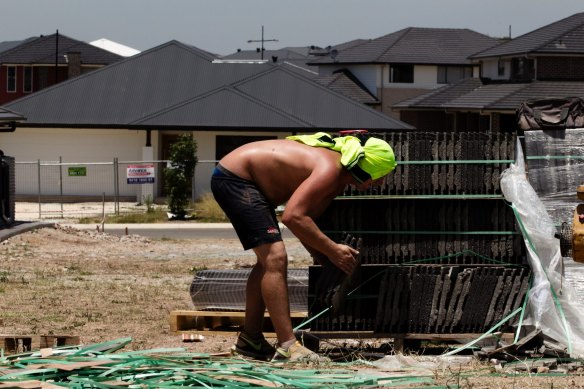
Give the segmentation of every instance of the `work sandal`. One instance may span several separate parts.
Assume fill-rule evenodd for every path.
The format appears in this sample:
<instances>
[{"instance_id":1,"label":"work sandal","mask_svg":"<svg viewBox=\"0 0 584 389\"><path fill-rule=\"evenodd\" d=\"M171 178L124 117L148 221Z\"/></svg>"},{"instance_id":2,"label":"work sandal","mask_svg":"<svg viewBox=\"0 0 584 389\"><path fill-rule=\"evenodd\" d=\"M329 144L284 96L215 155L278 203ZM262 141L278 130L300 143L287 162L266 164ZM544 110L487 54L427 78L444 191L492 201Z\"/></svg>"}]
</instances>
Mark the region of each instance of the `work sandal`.
<instances>
[{"instance_id":1,"label":"work sandal","mask_svg":"<svg viewBox=\"0 0 584 389\"><path fill-rule=\"evenodd\" d=\"M273 356L275 352L275 348L266 341L263 337L257 340L253 339L243 332L239 334L236 344L231 347L232 354L237 354L258 360L269 361Z\"/></svg>"},{"instance_id":2,"label":"work sandal","mask_svg":"<svg viewBox=\"0 0 584 389\"><path fill-rule=\"evenodd\" d=\"M282 363L289 362L308 362L317 363L330 362L330 359L327 357L321 356L305 347L298 341L297 341L287 349L280 347L276 349L272 362L278 362Z\"/></svg>"}]
</instances>

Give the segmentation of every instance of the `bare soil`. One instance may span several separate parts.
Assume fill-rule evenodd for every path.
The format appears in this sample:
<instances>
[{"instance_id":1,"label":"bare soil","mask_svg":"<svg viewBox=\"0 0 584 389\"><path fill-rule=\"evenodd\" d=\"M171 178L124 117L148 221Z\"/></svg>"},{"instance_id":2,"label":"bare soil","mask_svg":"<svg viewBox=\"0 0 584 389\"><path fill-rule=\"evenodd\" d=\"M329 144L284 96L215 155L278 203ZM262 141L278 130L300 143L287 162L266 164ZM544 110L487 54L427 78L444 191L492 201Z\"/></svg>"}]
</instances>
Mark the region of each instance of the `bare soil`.
<instances>
[{"instance_id":1,"label":"bare soil","mask_svg":"<svg viewBox=\"0 0 584 389\"><path fill-rule=\"evenodd\" d=\"M234 269L252 266L255 261L254 252L244 252L238 240L229 239L195 239L191 240L151 239L136 235L121 236L57 226L56 228L42 228L15 236L0 243L0 333L25 335L34 334L77 335L84 345L126 337L133 339L128 347L132 349L147 349L161 347L184 347L193 352L219 352L228 350L234 340L227 336L208 336L200 343L183 343L182 337L169 333L169 317L172 310L194 310L189 290L195 271L203 269ZM286 240L292 267L306 266L310 258L297 240Z\"/></svg>"},{"instance_id":2,"label":"bare soil","mask_svg":"<svg viewBox=\"0 0 584 389\"><path fill-rule=\"evenodd\" d=\"M256 261L253 253L243 251L238 241L231 239L195 239L191 240L151 239L136 235L118 236L57 226L24 233L0 242L0 334L22 335L35 334L77 335L83 344L90 344L128 337L134 339L123 351L181 347L190 352L228 352L235 337L220 335L206 336L202 342L183 342L182 337L170 333L169 318L171 310L193 310L193 304L188 290L193 278L193 271L199 269L229 269L249 267ZM435 384L444 387L490 388L584 388L583 371L572 374L543 374L523 373L497 374L493 363L477 361L468 367L438 369L431 372ZM289 238L286 242L291 267L303 267L311 263L310 257L297 240ZM419 374L415 371L401 370L402 375ZM371 366L364 366L362 372L371 371Z\"/></svg>"}]
</instances>

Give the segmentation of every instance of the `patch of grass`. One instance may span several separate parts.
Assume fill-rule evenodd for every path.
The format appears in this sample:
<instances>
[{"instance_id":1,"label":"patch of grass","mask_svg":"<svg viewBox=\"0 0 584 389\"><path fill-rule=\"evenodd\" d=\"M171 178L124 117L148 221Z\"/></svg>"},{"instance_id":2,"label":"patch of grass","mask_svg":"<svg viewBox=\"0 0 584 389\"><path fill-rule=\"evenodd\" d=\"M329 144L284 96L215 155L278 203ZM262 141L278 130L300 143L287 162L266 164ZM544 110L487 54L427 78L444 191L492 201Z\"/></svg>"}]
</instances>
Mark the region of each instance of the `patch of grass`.
<instances>
[{"instance_id":1,"label":"patch of grass","mask_svg":"<svg viewBox=\"0 0 584 389\"><path fill-rule=\"evenodd\" d=\"M211 193L205 193L200 199L196 201L195 205L196 213L196 218L198 221L209 222L228 222L228 219L223 211L215 200Z\"/></svg>"},{"instance_id":2,"label":"patch of grass","mask_svg":"<svg viewBox=\"0 0 584 389\"><path fill-rule=\"evenodd\" d=\"M166 211L161 209L154 209L143 213L129 213L117 215L106 215L105 219L105 223L159 223L168 222L168 217ZM81 224L93 224L102 222L102 218L99 216L88 217L80 218L78 222Z\"/></svg>"}]
</instances>

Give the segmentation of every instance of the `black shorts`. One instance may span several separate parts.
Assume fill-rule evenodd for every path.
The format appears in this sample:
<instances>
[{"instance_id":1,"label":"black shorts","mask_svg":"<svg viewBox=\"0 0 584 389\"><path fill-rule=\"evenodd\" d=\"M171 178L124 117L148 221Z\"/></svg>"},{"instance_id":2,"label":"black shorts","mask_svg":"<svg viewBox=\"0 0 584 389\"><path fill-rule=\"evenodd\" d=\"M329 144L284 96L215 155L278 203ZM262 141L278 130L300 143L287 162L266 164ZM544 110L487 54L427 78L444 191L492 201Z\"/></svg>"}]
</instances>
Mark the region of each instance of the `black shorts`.
<instances>
[{"instance_id":1,"label":"black shorts","mask_svg":"<svg viewBox=\"0 0 584 389\"><path fill-rule=\"evenodd\" d=\"M272 243L283 240L281 234L275 212L275 206L269 202L254 183L237 176L218 164L214 169L211 180L211 189L215 199L228 217L234 228L245 250L253 248L266 243Z\"/></svg>"}]
</instances>

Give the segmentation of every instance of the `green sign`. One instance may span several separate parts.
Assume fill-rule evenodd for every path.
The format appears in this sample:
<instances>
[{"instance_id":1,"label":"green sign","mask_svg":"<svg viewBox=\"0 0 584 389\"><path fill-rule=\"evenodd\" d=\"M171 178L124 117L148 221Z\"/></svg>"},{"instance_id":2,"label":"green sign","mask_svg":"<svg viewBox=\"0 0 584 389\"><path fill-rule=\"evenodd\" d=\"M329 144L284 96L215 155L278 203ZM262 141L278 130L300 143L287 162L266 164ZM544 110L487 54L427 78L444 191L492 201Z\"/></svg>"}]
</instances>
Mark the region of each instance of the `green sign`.
<instances>
[{"instance_id":1,"label":"green sign","mask_svg":"<svg viewBox=\"0 0 584 389\"><path fill-rule=\"evenodd\" d=\"M69 167L68 170L68 176L86 176L86 167Z\"/></svg>"}]
</instances>

